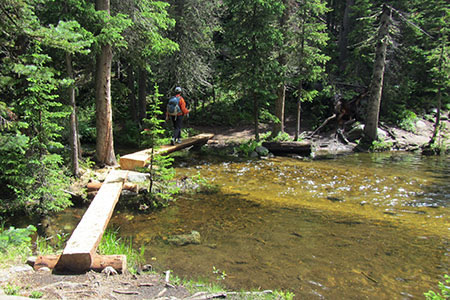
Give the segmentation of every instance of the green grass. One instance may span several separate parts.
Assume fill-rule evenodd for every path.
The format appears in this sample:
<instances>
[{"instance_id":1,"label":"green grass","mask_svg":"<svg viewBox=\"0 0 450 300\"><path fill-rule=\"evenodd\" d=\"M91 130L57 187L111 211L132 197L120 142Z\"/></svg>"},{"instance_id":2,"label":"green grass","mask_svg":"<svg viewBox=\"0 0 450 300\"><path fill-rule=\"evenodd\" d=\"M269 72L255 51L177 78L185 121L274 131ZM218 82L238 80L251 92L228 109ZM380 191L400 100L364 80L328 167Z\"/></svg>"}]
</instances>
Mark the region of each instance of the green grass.
<instances>
[{"instance_id":1,"label":"green grass","mask_svg":"<svg viewBox=\"0 0 450 300\"><path fill-rule=\"evenodd\" d=\"M20 263L24 261L27 257L31 255L31 236L36 232L36 228L30 225L26 228L17 228L11 227L5 230L3 226L0 227L0 267L6 267Z\"/></svg>"},{"instance_id":2,"label":"green grass","mask_svg":"<svg viewBox=\"0 0 450 300\"><path fill-rule=\"evenodd\" d=\"M128 269L131 273L135 274L139 266L145 262L144 258L145 248L141 247L139 251L135 250L132 246L132 239L123 239L117 236L119 230L111 230L106 230L100 243L98 248L98 252L102 255L126 255L127 259Z\"/></svg>"}]
</instances>

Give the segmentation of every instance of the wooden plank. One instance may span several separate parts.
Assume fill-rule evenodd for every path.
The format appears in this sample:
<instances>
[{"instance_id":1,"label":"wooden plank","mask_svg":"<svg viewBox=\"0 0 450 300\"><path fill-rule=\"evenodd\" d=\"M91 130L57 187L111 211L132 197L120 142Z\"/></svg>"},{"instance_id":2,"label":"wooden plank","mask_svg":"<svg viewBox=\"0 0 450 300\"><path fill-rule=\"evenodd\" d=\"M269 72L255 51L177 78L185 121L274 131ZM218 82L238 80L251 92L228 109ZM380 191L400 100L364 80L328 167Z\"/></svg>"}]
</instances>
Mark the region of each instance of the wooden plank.
<instances>
[{"instance_id":1,"label":"wooden plank","mask_svg":"<svg viewBox=\"0 0 450 300\"><path fill-rule=\"evenodd\" d=\"M127 264L126 255L103 255L95 254L91 265L88 270L83 270L85 271L92 270L96 271L101 272L105 267L110 266L120 273L123 273L127 271ZM33 266L34 270L39 270L40 268L47 267L50 269L57 269L62 266L59 264L60 255L43 255L37 257L35 262Z\"/></svg>"},{"instance_id":2,"label":"wooden plank","mask_svg":"<svg viewBox=\"0 0 450 300\"><path fill-rule=\"evenodd\" d=\"M65 269L77 272L83 272L89 269L92 264L96 250L104 232L112 215L115 206L120 196L123 184L127 177L128 171L118 170L113 170L108 175L95 197L68 241L61 257L58 262L57 268Z\"/></svg>"},{"instance_id":3,"label":"wooden plank","mask_svg":"<svg viewBox=\"0 0 450 300\"><path fill-rule=\"evenodd\" d=\"M148 163L151 156L151 149L147 149L122 156L120 159L120 163L121 169L126 170L133 170L138 167L145 167ZM165 155L194 145L201 145L206 143L210 139L215 135L212 134L202 134L183 140L182 143L174 145L165 145L160 147L156 152L156 154L161 154Z\"/></svg>"}]
</instances>

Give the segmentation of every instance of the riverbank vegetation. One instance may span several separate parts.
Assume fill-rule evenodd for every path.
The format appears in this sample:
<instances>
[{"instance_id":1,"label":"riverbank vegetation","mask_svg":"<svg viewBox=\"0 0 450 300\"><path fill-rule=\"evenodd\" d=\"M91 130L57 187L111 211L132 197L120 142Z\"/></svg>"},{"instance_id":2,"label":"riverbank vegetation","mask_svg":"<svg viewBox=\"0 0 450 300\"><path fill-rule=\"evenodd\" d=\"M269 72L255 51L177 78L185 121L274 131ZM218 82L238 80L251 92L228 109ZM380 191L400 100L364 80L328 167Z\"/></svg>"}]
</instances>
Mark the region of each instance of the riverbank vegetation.
<instances>
[{"instance_id":1,"label":"riverbank vegetation","mask_svg":"<svg viewBox=\"0 0 450 300\"><path fill-rule=\"evenodd\" d=\"M185 120L186 127L200 126L211 129L252 125L252 139L234 147L234 153L249 157L264 140L299 140L332 130L348 144L350 132L355 133L350 142L356 144L358 150L381 151L390 150L394 145L379 133L395 126L412 133L422 130L420 121L424 119L433 123L432 135L419 147L426 153L438 154L447 153L449 138L446 134L450 108L449 6L446 0L386 1L349 0L345 1L323 0L305 1L283 0L217 0L205 1L181 0L95 1L7 0L0 4L0 181L0 220L13 224L26 215L37 225L43 217L75 205L71 187L93 167L116 166L127 149L155 148L170 141L171 124L164 122L165 105L175 86L181 86L191 114ZM140 209L163 206L181 188L174 180L171 158L152 155L147 171L151 179ZM34 230L30 227L25 231L14 229L1 231L18 239ZM188 136L192 129L185 129L183 138ZM293 130L288 133L288 124Z\"/></svg>"},{"instance_id":2,"label":"riverbank vegetation","mask_svg":"<svg viewBox=\"0 0 450 300\"><path fill-rule=\"evenodd\" d=\"M289 292L275 291L254 291L228 292L219 282L225 278L225 272L214 269L213 273L218 274L216 281L184 279L172 274L170 270L165 271L164 281L160 282L162 270L154 270L150 264L145 264L144 257L144 246L139 251L132 248L132 240L123 240L117 236L117 231L107 230L104 235L99 245L99 253L103 255L119 254L126 255L129 271L133 276L150 275L153 283L147 283L141 285L158 287L160 291L169 287L177 291L173 296L183 298L188 295L209 296L210 298L225 297L233 299L271 299L293 299L293 294ZM61 288L54 284L48 279L43 281L40 286L30 286L30 281L35 277L45 277L43 271L38 274L21 267L23 261L30 260L32 255L42 255L50 253L61 253L65 238L58 237L62 242L53 245L40 237L36 238L36 229L33 225L26 228L18 228L0 229L0 277L4 282L7 276L7 284L2 286L4 294L14 296L22 295L31 298L47 298L57 295ZM98 278L96 284L103 287L108 285L107 281L111 273L106 276ZM114 284L105 293L109 295L115 292L120 295L119 291ZM121 279L121 286L131 279L125 275L116 275ZM70 290L70 285L77 285L70 279L66 279L66 289ZM156 294L148 293L141 296L154 298ZM5 275L4 270L12 270L10 275ZM20 273L16 279L14 272ZM83 289L86 293L86 283ZM135 291L134 295L141 294ZM93 288L98 289L94 284Z\"/></svg>"},{"instance_id":3,"label":"riverbank vegetation","mask_svg":"<svg viewBox=\"0 0 450 300\"><path fill-rule=\"evenodd\" d=\"M165 101L175 86L181 86L191 109L189 125L230 126L253 123L255 140L260 140L260 124L271 124L273 137L284 133L287 121L295 124L294 140L301 139L303 131L317 129L330 115L345 131L344 123L356 121L365 124L361 142L380 149L377 133L378 122L395 124L411 131L416 130L415 116L433 118L436 127L427 147L436 152L447 146L441 134L442 119L448 118L449 53L448 40L448 26L449 10L446 1L395 1L386 6L380 1L355 0L342 2L320 0L308 2L286 0L244 1L159 1L117 2L104 0L94 3L78 0L70 2L7 1L1 5L0 22L3 29L0 39L3 46L0 58L0 151L0 180L4 188L0 200L0 214L4 216L16 214L42 215L61 210L71 205L70 195L65 192L72 181L80 176L82 160L90 153L99 165L114 165L117 161L117 147L141 147L160 144L163 139L170 136L170 127L162 124ZM83 147L89 143L95 143L95 152L84 152Z\"/></svg>"}]
</instances>

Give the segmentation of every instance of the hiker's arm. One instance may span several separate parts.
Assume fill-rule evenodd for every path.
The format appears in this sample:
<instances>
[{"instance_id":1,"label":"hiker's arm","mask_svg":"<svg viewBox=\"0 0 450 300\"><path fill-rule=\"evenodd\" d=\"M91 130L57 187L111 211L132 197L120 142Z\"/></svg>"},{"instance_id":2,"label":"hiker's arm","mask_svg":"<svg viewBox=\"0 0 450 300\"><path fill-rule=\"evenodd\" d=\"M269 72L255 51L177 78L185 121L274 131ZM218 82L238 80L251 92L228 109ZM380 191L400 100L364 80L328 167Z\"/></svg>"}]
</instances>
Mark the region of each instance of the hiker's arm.
<instances>
[{"instance_id":1,"label":"hiker's arm","mask_svg":"<svg viewBox=\"0 0 450 300\"><path fill-rule=\"evenodd\" d=\"M180 102L180 108L183 114L184 115L185 115L189 114L189 110L186 107L186 103L183 97L182 99L181 97Z\"/></svg>"}]
</instances>

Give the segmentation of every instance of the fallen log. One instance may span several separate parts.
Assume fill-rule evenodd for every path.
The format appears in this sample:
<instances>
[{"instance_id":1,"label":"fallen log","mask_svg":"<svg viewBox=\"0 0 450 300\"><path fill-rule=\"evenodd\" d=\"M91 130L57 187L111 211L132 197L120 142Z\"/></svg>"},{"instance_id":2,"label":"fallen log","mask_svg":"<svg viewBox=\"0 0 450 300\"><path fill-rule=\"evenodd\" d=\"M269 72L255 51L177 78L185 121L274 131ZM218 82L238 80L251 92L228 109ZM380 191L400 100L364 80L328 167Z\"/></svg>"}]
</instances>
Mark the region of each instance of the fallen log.
<instances>
[{"instance_id":1,"label":"fallen log","mask_svg":"<svg viewBox=\"0 0 450 300\"><path fill-rule=\"evenodd\" d=\"M127 261L125 255L102 255L96 254L93 256L93 260L88 270L84 271L92 270L100 272L105 268L109 266L113 268L120 273L123 273L127 271ZM34 270L38 270L41 268L46 267L50 269L63 270L58 268L58 263L60 259L61 255L45 255L41 256L38 256L35 261L33 266Z\"/></svg>"},{"instance_id":2,"label":"fallen log","mask_svg":"<svg viewBox=\"0 0 450 300\"><path fill-rule=\"evenodd\" d=\"M266 142L262 143L262 146L268 149L271 153L280 155L285 154L296 154L304 156L308 156L311 155L312 150L312 146L310 142L306 141L300 141L296 142Z\"/></svg>"}]
</instances>

